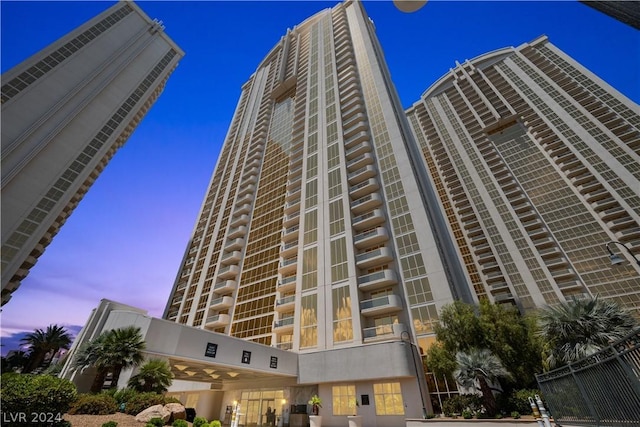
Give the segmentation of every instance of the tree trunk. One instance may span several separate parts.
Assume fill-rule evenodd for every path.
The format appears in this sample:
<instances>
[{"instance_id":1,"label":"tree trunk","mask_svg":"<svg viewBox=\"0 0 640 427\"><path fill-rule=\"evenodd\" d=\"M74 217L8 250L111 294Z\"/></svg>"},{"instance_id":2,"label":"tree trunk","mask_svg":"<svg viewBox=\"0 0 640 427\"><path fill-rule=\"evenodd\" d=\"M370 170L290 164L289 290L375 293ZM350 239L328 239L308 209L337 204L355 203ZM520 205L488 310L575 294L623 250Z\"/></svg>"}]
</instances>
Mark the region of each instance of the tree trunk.
<instances>
[{"instance_id":1,"label":"tree trunk","mask_svg":"<svg viewBox=\"0 0 640 427\"><path fill-rule=\"evenodd\" d=\"M90 391L93 393L99 393L102 389L107 374L107 370L104 368L99 368L97 372L91 387Z\"/></svg>"},{"instance_id":2,"label":"tree trunk","mask_svg":"<svg viewBox=\"0 0 640 427\"><path fill-rule=\"evenodd\" d=\"M483 395L483 402L488 416L492 417L496 415L497 411L497 405L492 391L484 377L480 376L478 379L481 391Z\"/></svg>"},{"instance_id":3,"label":"tree trunk","mask_svg":"<svg viewBox=\"0 0 640 427\"><path fill-rule=\"evenodd\" d=\"M117 386L122 369L122 365L117 365L112 368L112 380L110 388L117 388Z\"/></svg>"},{"instance_id":4,"label":"tree trunk","mask_svg":"<svg viewBox=\"0 0 640 427\"><path fill-rule=\"evenodd\" d=\"M40 366L43 362L46 353L42 351L38 351L33 353L32 357L30 357L28 362L26 366L23 371L23 373L27 373L31 372Z\"/></svg>"}]
</instances>

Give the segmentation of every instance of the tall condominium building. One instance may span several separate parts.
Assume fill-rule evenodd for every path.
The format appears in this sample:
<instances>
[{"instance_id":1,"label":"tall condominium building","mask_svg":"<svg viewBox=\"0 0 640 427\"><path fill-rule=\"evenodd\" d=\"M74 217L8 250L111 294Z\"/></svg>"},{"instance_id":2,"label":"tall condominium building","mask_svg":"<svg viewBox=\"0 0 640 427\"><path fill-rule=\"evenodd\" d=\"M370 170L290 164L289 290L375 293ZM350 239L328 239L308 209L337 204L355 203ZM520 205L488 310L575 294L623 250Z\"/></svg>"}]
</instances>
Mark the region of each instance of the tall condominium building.
<instances>
[{"instance_id":1,"label":"tall condominium building","mask_svg":"<svg viewBox=\"0 0 640 427\"><path fill-rule=\"evenodd\" d=\"M151 19L133 2L119 2L2 75L1 99L2 127L1 157L2 205L2 304L6 303L68 217L118 149L123 145L161 93L169 76L184 53L164 32L161 22Z\"/></svg>"},{"instance_id":2,"label":"tall condominium building","mask_svg":"<svg viewBox=\"0 0 640 427\"><path fill-rule=\"evenodd\" d=\"M327 415L350 415L351 409L341 406L365 393L397 403L389 407L378 406L379 414L400 416L421 415L423 387L417 388L415 367L422 372L419 356L405 349L413 342L424 348L434 339L433 326L439 307L456 299L473 299L452 243L433 233L444 220L431 217L431 206L438 207L434 192L427 186L427 176L407 122L392 83L373 27L360 2L347 1L317 14L287 32L262 61L242 89L241 96L163 317L172 321L299 353L299 384L318 385L320 396L334 405ZM392 360L403 360L402 364L386 370L373 362L372 353L385 354Z\"/></svg>"},{"instance_id":3,"label":"tall condominium building","mask_svg":"<svg viewBox=\"0 0 640 427\"><path fill-rule=\"evenodd\" d=\"M640 123L639 107L550 43L545 36L519 47L497 50L457 65L429 88L407 113L432 181L438 193L440 209L447 218L449 231L456 239L458 253L477 297L497 302L513 302L523 311L584 295L597 295L617 302L640 313ZM612 267L607 249L627 261Z\"/></svg>"}]
</instances>

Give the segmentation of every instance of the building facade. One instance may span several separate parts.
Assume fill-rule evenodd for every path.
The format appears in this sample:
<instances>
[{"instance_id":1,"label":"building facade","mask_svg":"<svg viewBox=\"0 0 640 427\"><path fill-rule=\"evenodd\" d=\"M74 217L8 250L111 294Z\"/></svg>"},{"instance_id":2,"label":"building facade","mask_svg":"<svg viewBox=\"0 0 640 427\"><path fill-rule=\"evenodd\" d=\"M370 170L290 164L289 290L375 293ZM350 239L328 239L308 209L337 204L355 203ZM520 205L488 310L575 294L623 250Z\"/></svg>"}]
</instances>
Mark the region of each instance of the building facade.
<instances>
[{"instance_id":1,"label":"building facade","mask_svg":"<svg viewBox=\"0 0 640 427\"><path fill-rule=\"evenodd\" d=\"M640 122L639 107L553 45L544 36L518 47L497 50L457 65L429 88L407 113L432 181L437 189L440 204L477 297L493 301L514 303L524 312L584 295L599 295L640 313ZM611 266L607 247L627 262Z\"/></svg>"},{"instance_id":2,"label":"building facade","mask_svg":"<svg viewBox=\"0 0 640 427\"><path fill-rule=\"evenodd\" d=\"M349 402L364 395L371 396L371 404L359 409L363 416L387 415L389 425L408 416L421 416L426 399L420 357L404 348L414 342L424 349L434 339L433 326L439 307L456 299L474 300L452 243L436 233L444 218L433 218L429 207L438 205L428 185L423 165L413 160L419 153L392 83L372 24L360 2L348 1L316 14L286 33L264 59L242 89L242 93L163 317L175 322L299 353L299 385L315 385L324 401L323 421L333 426L350 413ZM407 370L380 369L373 352L404 360ZM392 393L396 405L388 408L383 405L384 393Z\"/></svg>"},{"instance_id":3,"label":"building facade","mask_svg":"<svg viewBox=\"0 0 640 427\"><path fill-rule=\"evenodd\" d=\"M168 78L184 53L165 33L161 22L150 18L133 2L119 2L2 75L1 101L2 123L2 304L6 303L60 228L118 149L123 145L161 93Z\"/></svg>"}]
</instances>

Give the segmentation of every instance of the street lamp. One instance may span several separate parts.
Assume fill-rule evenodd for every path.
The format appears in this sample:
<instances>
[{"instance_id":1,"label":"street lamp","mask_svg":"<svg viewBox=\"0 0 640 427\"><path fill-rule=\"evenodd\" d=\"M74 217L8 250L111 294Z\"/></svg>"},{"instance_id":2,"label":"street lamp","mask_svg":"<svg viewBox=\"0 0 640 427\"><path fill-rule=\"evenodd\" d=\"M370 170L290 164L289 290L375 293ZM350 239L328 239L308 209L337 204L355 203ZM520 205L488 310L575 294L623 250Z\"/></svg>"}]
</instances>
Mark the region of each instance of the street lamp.
<instances>
[{"instance_id":1,"label":"street lamp","mask_svg":"<svg viewBox=\"0 0 640 427\"><path fill-rule=\"evenodd\" d=\"M420 380L420 374L419 374L414 351L415 344L411 341L411 337L408 331L402 331L400 336L402 341L409 344L415 371L416 373L416 377L422 405L423 419L427 419L427 411L425 405L425 401L422 388L422 383Z\"/></svg>"},{"instance_id":2,"label":"street lamp","mask_svg":"<svg viewBox=\"0 0 640 427\"><path fill-rule=\"evenodd\" d=\"M640 259L632 253L630 248L626 245L620 242L616 241L610 241L605 245L608 252L610 260L612 265L617 265L621 264L625 262L621 257L613 252L610 246L612 244L616 244L622 247L635 259L636 263L640 266Z\"/></svg>"},{"instance_id":3,"label":"street lamp","mask_svg":"<svg viewBox=\"0 0 640 427\"><path fill-rule=\"evenodd\" d=\"M401 11L407 13L411 13L416 11L422 8L427 2L427 0L393 0L394 5Z\"/></svg>"}]
</instances>

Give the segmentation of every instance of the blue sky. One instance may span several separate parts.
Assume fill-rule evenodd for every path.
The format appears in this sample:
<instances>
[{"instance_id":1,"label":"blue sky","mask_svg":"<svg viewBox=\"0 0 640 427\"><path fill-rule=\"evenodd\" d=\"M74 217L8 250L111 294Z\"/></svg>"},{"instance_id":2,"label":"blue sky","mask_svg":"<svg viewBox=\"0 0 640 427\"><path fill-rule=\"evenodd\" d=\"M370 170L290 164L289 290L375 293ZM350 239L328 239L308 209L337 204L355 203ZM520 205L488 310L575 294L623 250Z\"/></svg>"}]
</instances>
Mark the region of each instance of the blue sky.
<instances>
[{"instance_id":1,"label":"blue sky","mask_svg":"<svg viewBox=\"0 0 640 427\"><path fill-rule=\"evenodd\" d=\"M10 302L2 308L2 354L14 348L22 333L53 324L65 325L76 333L103 297L146 309L152 316L161 316L195 221L243 84L282 35L290 28L336 1L277 1L141 1L137 3L151 17L164 21L165 31L186 53L162 95L125 146L116 155L39 260ZM456 64L493 50L528 42L542 35L636 103L640 102L640 32L576 1L430 1L420 11L410 14L399 12L390 1L363 0L374 23L403 106L412 105L427 88ZM114 3L93 1L45 2L1 1L1 68L4 72Z\"/></svg>"}]
</instances>

